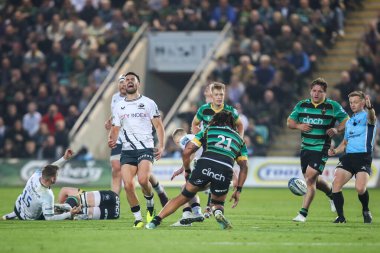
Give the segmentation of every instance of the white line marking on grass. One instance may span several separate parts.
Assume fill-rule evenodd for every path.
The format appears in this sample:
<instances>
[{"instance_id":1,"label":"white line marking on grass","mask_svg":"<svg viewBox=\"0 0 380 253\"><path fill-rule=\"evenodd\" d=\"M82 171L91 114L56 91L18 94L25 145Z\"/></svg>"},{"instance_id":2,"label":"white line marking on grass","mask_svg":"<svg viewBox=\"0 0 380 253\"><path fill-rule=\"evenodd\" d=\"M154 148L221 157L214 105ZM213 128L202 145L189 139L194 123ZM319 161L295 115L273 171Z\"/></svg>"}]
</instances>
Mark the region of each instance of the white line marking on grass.
<instances>
[{"instance_id":1,"label":"white line marking on grass","mask_svg":"<svg viewBox=\"0 0 380 253\"><path fill-rule=\"evenodd\" d=\"M215 245L232 246L292 246L290 247L297 246L317 246L321 247L340 246L350 246L361 247L365 246L376 247L380 246L380 243L363 243L357 242L359 243L347 242L348 243L342 242L323 242L319 243L315 242L304 242L306 243L300 242L272 242L268 243L262 242L207 242L209 243L205 242L203 244Z\"/></svg>"}]
</instances>

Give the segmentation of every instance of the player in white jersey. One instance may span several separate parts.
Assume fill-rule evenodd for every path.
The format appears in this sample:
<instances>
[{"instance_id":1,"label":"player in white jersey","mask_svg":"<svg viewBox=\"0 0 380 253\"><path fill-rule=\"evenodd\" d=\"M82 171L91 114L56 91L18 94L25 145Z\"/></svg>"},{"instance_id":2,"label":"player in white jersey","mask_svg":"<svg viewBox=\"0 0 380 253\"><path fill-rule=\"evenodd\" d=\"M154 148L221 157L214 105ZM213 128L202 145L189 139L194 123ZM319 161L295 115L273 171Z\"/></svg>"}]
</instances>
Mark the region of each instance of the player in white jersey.
<instances>
[{"instance_id":1,"label":"player in white jersey","mask_svg":"<svg viewBox=\"0 0 380 253\"><path fill-rule=\"evenodd\" d=\"M17 198L13 212L3 216L3 219L12 219L17 218L21 220L58 220L71 219L75 213L76 214L80 212L80 207L73 208L69 211L58 215L54 215L54 195L50 187L57 181L57 172L60 166L61 166L72 157L73 153L72 149L67 149L63 157L57 161L50 165L46 165L42 170L38 170L29 178L23 191Z\"/></svg>"},{"instance_id":2,"label":"player in white jersey","mask_svg":"<svg viewBox=\"0 0 380 253\"><path fill-rule=\"evenodd\" d=\"M126 89L127 93L125 99L117 103L113 111L113 125L110 132L108 144L111 149L115 147L121 130L125 139L122 146L122 151L120 160L121 164L121 172L128 201L132 212L135 218L134 227L141 228L144 226L142 219L139 202L135 190L134 179L136 175L147 203L147 222L150 222L154 216L154 206L152 185L148 182L151 174L153 161L161 158L165 143L164 144L165 134L164 129L158 108L155 102L139 93L140 81L139 77L136 73L128 72L125 76L127 87ZM153 132L153 125L156 130L158 139L158 146L154 148Z\"/></svg>"},{"instance_id":3,"label":"player in white jersey","mask_svg":"<svg viewBox=\"0 0 380 253\"><path fill-rule=\"evenodd\" d=\"M175 227L180 226L191 226L193 222L203 222L204 218L200 205L200 199L198 195L195 195L189 202L183 205L183 210L182 217L175 223L171 225ZM186 145L196 136L192 134L187 134L185 130L181 128L177 128L177 129L173 131L172 136L175 144L181 148L181 150L185 150ZM177 176L182 174L185 170L185 178L187 182L187 180L191 172L192 171L186 171L182 165L181 168L175 171L170 179L173 180ZM195 153L192 158L194 165L197 160L201 155L203 151L203 148L199 148Z\"/></svg>"},{"instance_id":4,"label":"player in white jersey","mask_svg":"<svg viewBox=\"0 0 380 253\"><path fill-rule=\"evenodd\" d=\"M116 147L111 149L110 161L112 170L112 182L111 187L112 191L119 195L122 185L122 183L120 157L122 149L122 144L125 139L123 131L119 131L119 136L116 143ZM125 75L121 75L118 80L118 89L119 91L112 96L111 105L111 112L113 111L117 103L125 99L127 92L127 84L125 81ZM152 173L149 180L157 193L159 197L162 207L168 202L168 198L163 186L160 185L159 182ZM105 123L106 130L110 130L112 126L112 115Z\"/></svg>"}]
</instances>

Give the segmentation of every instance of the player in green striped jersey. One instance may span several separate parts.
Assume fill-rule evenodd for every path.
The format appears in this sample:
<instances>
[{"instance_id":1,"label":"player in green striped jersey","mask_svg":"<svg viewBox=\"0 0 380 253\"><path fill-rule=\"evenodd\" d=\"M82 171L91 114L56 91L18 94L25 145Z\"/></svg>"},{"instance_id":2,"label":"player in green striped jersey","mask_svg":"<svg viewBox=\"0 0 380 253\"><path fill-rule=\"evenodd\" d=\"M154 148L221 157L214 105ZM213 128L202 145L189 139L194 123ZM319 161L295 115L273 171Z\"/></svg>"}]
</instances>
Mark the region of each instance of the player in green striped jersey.
<instances>
[{"instance_id":1,"label":"player in green striped jersey","mask_svg":"<svg viewBox=\"0 0 380 253\"><path fill-rule=\"evenodd\" d=\"M212 118L214 114L224 110L231 112L234 118L236 124L237 130L242 138L244 134L244 128L237 111L233 106L224 103L225 95L225 86L223 83L215 82L211 83L209 88L211 92L210 97L211 95L212 102L202 105L198 110L192 122L192 126L191 126L193 134L197 133L208 125Z\"/></svg>"},{"instance_id":2,"label":"player in green striped jersey","mask_svg":"<svg viewBox=\"0 0 380 253\"><path fill-rule=\"evenodd\" d=\"M322 174L326 162L328 158L328 153L331 143L331 137L344 131L345 123L349 118L346 112L338 102L326 98L327 82L322 78L316 78L311 84L310 99L303 100L297 103L287 120L287 124L290 129L301 130L301 167L307 186L307 192L304 197L302 207L298 215L292 220L298 222L305 222L308 214L308 210L315 195L316 189L323 191L330 199L331 210L335 212L335 207L331 198L331 185L321 177L318 176ZM334 127L337 120L340 125Z\"/></svg>"},{"instance_id":3,"label":"player in green striped jersey","mask_svg":"<svg viewBox=\"0 0 380 253\"><path fill-rule=\"evenodd\" d=\"M173 213L182 205L194 197L196 193L209 185L212 194L211 203L214 216L222 229L227 229L232 228L231 224L224 216L224 202L226 198L232 178L233 171L232 169L235 159L240 167L238 181L238 185L231 196L231 200L234 200L232 207L235 208L239 201L242 188L247 176L248 169L247 160L247 149L243 140L236 131L235 121L231 113L223 110L219 113L215 114L211 121L206 129L198 133L192 141L187 144L183 153L183 165L186 170L190 170L191 155L201 146L203 147L203 152L189 178L181 194L169 201L156 217L145 227L149 229L155 229L161 222L166 217Z\"/></svg>"},{"instance_id":4,"label":"player in green striped jersey","mask_svg":"<svg viewBox=\"0 0 380 253\"><path fill-rule=\"evenodd\" d=\"M205 104L200 107L197 112L193 119L191 128L193 135L204 129L209 123L215 113L225 110L231 112L236 124L237 130L242 138L244 135L244 127L237 111L233 106L224 103L225 95L225 84L218 82L213 82L205 89L209 89L210 93L211 102ZM209 206L210 202L211 195L209 194L207 205L205 212L205 217L209 217L211 214L211 210ZM234 185L236 185L237 179L237 173L234 171L233 178Z\"/></svg>"}]
</instances>

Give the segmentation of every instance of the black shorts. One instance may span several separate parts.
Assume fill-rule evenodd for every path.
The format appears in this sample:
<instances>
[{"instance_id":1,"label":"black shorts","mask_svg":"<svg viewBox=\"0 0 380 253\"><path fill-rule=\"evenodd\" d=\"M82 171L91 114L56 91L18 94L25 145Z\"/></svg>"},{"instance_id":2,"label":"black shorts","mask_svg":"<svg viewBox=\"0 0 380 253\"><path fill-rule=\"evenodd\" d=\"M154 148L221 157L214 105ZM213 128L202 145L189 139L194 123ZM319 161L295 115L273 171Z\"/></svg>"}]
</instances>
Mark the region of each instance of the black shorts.
<instances>
[{"instance_id":1,"label":"black shorts","mask_svg":"<svg viewBox=\"0 0 380 253\"><path fill-rule=\"evenodd\" d=\"M118 219L120 214L120 200L118 195L112 191L108 190L102 190L100 191L99 191L101 198L100 202L99 207L101 210L101 219Z\"/></svg>"},{"instance_id":2,"label":"black shorts","mask_svg":"<svg viewBox=\"0 0 380 253\"><path fill-rule=\"evenodd\" d=\"M120 156L122 149L122 144L117 144L115 148L111 149L110 160L120 160Z\"/></svg>"},{"instance_id":3,"label":"black shorts","mask_svg":"<svg viewBox=\"0 0 380 253\"><path fill-rule=\"evenodd\" d=\"M319 151L303 150L302 149L300 157L302 173L305 174L306 172L307 167L309 166L319 172L321 175L323 171L328 158L328 155L324 153Z\"/></svg>"},{"instance_id":4,"label":"black shorts","mask_svg":"<svg viewBox=\"0 0 380 253\"><path fill-rule=\"evenodd\" d=\"M197 162L195 168L192 172L190 176L189 181L192 185L197 186L203 188L210 182L210 187L211 193L217 196L222 196L228 193L229 188L232 178L233 172L232 168L226 165L210 160L204 158L200 158Z\"/></svg>"},{"instance_id":5,"label":"black shorts","mask_svg":"<svg viewBox=\"0 0 380 253\"><path fill-rule=\"evenodd\" d=\"M147 160L152 162L153 164L154 160L153 148L146 148L148 149L132 150L122 150L121 155L120 161L121 165L127 164L131 165L136 166L143 160Z\"/></svg>"},{"instance_id":6,"label":"black shorts","mask_svg":"<svg viewBox=\"0 0 380 253\"><path fill-rule=\"evenodd\" d=\"M372 171L371 169L372 157L370 153L348 153L350 154L346 154L339 159L340 161L337 166L337 168L340 168L345 170L349 172L353 175L355 175L359 172L365 172L371 175Z\"/></svg>"}]
</instances>

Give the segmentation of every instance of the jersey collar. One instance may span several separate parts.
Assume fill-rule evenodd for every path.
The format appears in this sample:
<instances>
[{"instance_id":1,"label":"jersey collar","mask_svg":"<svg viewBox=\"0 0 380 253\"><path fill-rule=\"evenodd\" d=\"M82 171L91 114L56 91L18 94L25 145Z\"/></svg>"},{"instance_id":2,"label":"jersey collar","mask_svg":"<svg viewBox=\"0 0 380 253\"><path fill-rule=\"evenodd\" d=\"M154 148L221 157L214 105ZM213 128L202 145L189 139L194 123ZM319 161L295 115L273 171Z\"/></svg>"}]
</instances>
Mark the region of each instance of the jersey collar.
<instances>
[{"instance_id":1,"label":"jersey collar","mask_svg":"<svg viewBox=\"0 0 380 253\"><path fill-rule=\"evenodd\" d=\"M125 99L125 101L128 102L132 102L140 99L141 97L142 99L142 95L140 93L139 97L138 97L134 99L128 100L126 96Z\"/></svg>"},{"instance_id":2,"label":"jersey collar","mask_svg":"<svg viewBox=\"0 0 380 253\"><path fill-rule=\"evenodd\" d=\"M215 111L215 113L218 113L224 109L224 105L226 104L223 103L220 109L215 109L213 106L212 102L211 101L210 106L213 111Z\"/></svg>"}]
</instances>

